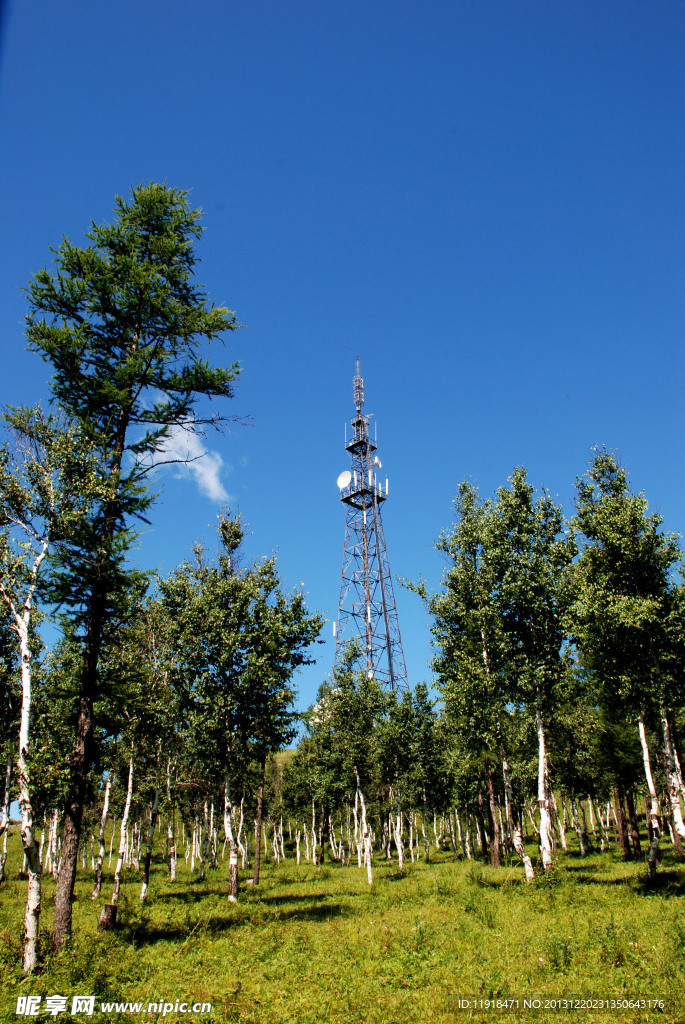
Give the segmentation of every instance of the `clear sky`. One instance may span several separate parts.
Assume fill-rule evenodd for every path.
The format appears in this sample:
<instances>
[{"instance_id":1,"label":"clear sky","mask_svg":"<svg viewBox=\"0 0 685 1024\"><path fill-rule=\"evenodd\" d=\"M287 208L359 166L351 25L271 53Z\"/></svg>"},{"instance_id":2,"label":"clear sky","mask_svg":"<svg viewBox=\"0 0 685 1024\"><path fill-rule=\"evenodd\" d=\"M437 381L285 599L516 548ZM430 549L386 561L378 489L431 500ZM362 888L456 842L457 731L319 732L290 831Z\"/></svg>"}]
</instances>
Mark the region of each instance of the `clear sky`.
<instances>
[{"instance_id":1,"label":"clear sky","mask_svg":"<svg viewBox=\"0 0 685 1024\"><path fill-rule=\"evenodd\" d=\"M234 310L244 327L229 337L225 358L244 367L229 413L252 417L252 426L208 438L209 458L202 473L159 473L161 496L135 556L139 564L166 572L203 536L210 544L217 509L226 499L249 523L248 556L276 552L287 586L303 581L311 606L336 617L345 519L335 480L348 465L342 426L352 414L352 379L358 355L391 494L383 512L392 574L436 584L443 569L433 541L450 522L456 485L467 477L487 496L521 463L571 511L575 477L586 469L592 444L617 448L636 489L644 491L671 531L683 531L683 287L685 207L685 5L671 0L579 0L566 4L537 0L389 0L208 2L16 0L5 7L0 73L0 220L2 231L0 403L32 403L47 396L48 367L23 347L24 286L64 235L77 244L90 222L110 219L114 196L153 179L192 190L192 202L206 212L198 277L213 300ZM428 621L418 598L397 588L400 624L411 682L430 678ZM308 704L334 658L330 621L317 665L300 673L301 706Z\"/></svg>"}]
</instances>

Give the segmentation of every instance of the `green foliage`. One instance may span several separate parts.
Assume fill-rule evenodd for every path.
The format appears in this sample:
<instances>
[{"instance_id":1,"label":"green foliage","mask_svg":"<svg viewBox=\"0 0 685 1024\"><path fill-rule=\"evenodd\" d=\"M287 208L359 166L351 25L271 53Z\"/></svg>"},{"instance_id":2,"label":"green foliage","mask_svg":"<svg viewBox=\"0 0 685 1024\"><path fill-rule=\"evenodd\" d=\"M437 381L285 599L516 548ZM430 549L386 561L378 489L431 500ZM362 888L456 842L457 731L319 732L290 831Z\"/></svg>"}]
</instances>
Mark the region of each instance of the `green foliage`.
<instances>
[{"instance_id":1,"label":"green foliage","mask_svg":"<svg viewBox=\"0 0 685 1024\"><path fill-rule=\"evenodd\" d=\"M170 646L168 672L178 709L178 728L182 737L184 754L201 778L214 785L227 773L240 778L252 758L262 761L268 752L284 746L294 736L294 692L291 681L296 668L311 661L306 650L316 640L323 624L320 615L309 615L302 594L283 595L274 559L266 559L254 566L241 567L238 555L242 532L239 519L224 511L219 517L219 535L222 545L217 564L207 564L201 549L195 549L195 564L185 562L160 584L161 605Z\"/></svg>"},{"instance_id":2,"label":"green foliage","mask_svg":"<svg viewBox=\"0 0 685 1024\"><path fill-rule=\"evenodd\" d=\"M612 708L620 707L636 714L658 698L655 686L668 645L664 624L673 605L668 602L672 590L671 573L682 557L675 539L659 530L663 519L656 514L648 515L646 497L631 493L626 472L618 463L614 454L604 449L597 449L586 477L577 480L576 527L586 538L575 572L571 627L586 664L594 671L602 689L602 698Z\"/></svg>"}]
</instances>

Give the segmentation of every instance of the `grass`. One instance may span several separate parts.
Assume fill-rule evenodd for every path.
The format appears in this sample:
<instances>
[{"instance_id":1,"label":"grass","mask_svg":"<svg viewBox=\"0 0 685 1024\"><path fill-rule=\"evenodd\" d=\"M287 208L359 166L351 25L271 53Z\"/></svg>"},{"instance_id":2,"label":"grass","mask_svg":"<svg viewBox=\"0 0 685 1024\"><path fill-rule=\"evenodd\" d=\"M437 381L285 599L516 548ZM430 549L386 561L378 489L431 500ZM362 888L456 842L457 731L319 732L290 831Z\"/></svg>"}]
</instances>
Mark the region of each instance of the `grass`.
<instances>
[{"instance_id":1,"label":"grass","mask_svg":"<svg viewBox=\"0 0 685 1024\"><path fill-rule=\"evenodd\" d=\"M624 864L617 853L564 857L553 873L526 886L520 866L496 869L472 862L454 862L443 852L431 864L408 865L404 872L377 857L374 885L369 888L364 871L330 862L318 870L304 862L266 863L259 888L243 887L238 905L227 902L227 859L201 883L192 879L181 859L178 880L171 884L165 864L154 863L148 904L139 904L140 879L130 871L122 888L119 929L113 933L96 933L100 903L91 903L92 872L79 870L74 911L74 941L65 953L46 955L40 975L26 980L20 971L20 938L26 882L18 879L19 849L14 835L6 882L0 886L0 966L3 978L0 1021L21 1020L15 1013L17 995L91 994L105 1000L152 1002L186 999L213 1003L212 1022L251 1024L398 1024L529 1020L541 1023L571 1019L629 1022L651 1019L677 1024L685 1022L685 922L680 905L685 891L685 870L672 861L668 849L655 886L646 884L644 865ZM660 1013L616 1008L607 1013L523 1011L523 999L569 997L664 999L667 1007ZM460 1009L459 998L519 999L518 1013ZM60 1013L58 1022L160 1020L162 1015L101 1014L92 1017ZM51 924L55 882L44 879L43 925ZM207 1016L171 1013L166 1021L207 1021ZM112 881L108 875L103 890L108 898Z\"/></svg>"}]
</instances>

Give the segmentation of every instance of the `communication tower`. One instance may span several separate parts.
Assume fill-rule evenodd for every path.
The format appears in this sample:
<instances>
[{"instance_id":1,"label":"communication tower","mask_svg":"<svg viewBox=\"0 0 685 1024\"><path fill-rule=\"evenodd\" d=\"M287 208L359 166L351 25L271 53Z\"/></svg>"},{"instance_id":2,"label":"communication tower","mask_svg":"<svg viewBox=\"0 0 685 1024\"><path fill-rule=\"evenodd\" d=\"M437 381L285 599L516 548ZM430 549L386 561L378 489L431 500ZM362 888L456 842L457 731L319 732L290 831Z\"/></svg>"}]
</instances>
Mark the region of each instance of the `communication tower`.
<instances>
[{"instance_id":1,"label":"communication tower","mask_svg":"<svg viewBox=\"0 0 685 1024\"><path fill-rule=\"evenodd\" d=\"M352 434L349 440L345 426L345 448L351 457L350 469L341 473L337 481L341 501L346 507L346 524L338 615L334 628L336 639L335 664L340 662L343 650L354 640L359 650L357 665L391 688L406 688L408 684L392 581L385 542L381 512L388 495L388 479L379 480L376 470L383 468L377 454L377 438L369 435L369 416L362 412L364 401L364 383L357 360L353 388L355 415L351 422Z\"/></svg>"}]
</instances>

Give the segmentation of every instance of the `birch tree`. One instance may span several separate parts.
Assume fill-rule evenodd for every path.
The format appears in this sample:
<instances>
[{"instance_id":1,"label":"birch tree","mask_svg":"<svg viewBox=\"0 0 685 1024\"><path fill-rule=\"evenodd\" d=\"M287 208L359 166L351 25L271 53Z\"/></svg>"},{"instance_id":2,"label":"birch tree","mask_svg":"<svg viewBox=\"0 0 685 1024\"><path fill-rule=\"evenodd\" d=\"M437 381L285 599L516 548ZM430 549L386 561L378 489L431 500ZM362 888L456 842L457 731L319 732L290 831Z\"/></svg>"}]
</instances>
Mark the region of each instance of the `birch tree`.
<instances>
[{"instance_id":1,"label":"birch tree","mask_svg":"<svg viewBox=\"0 0 685 1024\"><path fill-rule=\"evenodd\" d=\"M433 665L452 725L460 734L460 745L468 744L479 761L486 793L490 838L490 860L494 867L499 865L500 835L494 796L496 788L493 767L499 761L508 811L513 805L513 788L508 753L505 747L502 725L509 693L504 658L507 648L503 619L496 598L495 560L489 545L488 525L494 514L492 501L480 502L477 489L463 481L454 502L455 520L451 528L441 534L436 547L447 559L440 592L429 597L422 585L415 588L426 601L433 616L432 632L436 649ZM527 879L533 876L532 865L524 849L520 828L507 813L507 823L515 848L524 865Z\"/></svg>"},{"instance_id":2,"label":"birch tree","mask_svg":"<svg viewBox=\"0 0 685 1024\"><path fill-rule=\"evenodd\" d=\"M54 419L46 418L38 408L13 410L5 416L13 426L14 452L7 446L0 451L0 596L18 647L21 677L21 703L18 740L17 777L21 815L21 837L28 868L28 892L24 925L23 971L30 974L37 969L41 894L41 862L35 838L30 758L35 652L36 654L35 605L49 553L54 557L82 526L98 491L93 475L92 449L82 444L76 429L66 430Z\"/></svg>"},{"instance_id":3,"label":"birch tree","mask_svg":"<svg viewBox=\"0 0 685 1024\"><path fill-rule=\"evenodd\" d=\"M224 819L235 888L237 855L231 824L231 781L244 770L248 761L255 761L263 768L267 754L288 742L294 734L294 691L290 680L297 667L310 661L307 649L316 640L322 625L321 616L309 614L301 591L284 595L273 557L252 565L243 565L240 554L243 532L239 519L225 511L218 516L219 554L215 563L208 562L202 549L196 547L194 564L186 562L159 585L177 655L172 675L182 694L186 751L210 786L224 793Z\"/></svg>"},{"instance_id":4,"label":"birch tree","mask_svg":"<svg viewBox=\"0 0 685 1024\"><path fill-rule=\"evenodd\" d=\"M618 718L627 715L639 735L646 781L650 796L651 839L649 858L649 877L656 873L659 832L657 799L645 721L650 716L661 721L666 764L671 752L669 719L680 690L674 691L668 678L669 642L667 626L674 587L672 573L682 559L675 539L661 530L662 517L648 514L646 496L632 494L626 471L620 466L613 452L596 448L588 473L577 481L576 524L583 537L582 553L575 571L575 600L571 611L574 636L587 664L593 669L599 682L601 698L609 714ZM685 832L672 804L672 811L677 834Z\"/></svg>"},{"instance_id":5,"label":"birch tree","mask_svg":"<svg viewBox=\"0 0 685 1024\"><path fill-rule=\"evenodd\" d=\"M509 701L526 706L535 719L538 749L537 798L540 821L540 849L543 868L547 871L552 867L552 793L548 754L548 725L563 678L564 616L568 601L568 570L576 551L573 538L564 532L564 514L545 491L536 497L533 487L527 483L525 470L517 467L511 475L509 488L499 488L487 531L493 566L496 605L504 629Z\"/></svg>"}]
</instances>

